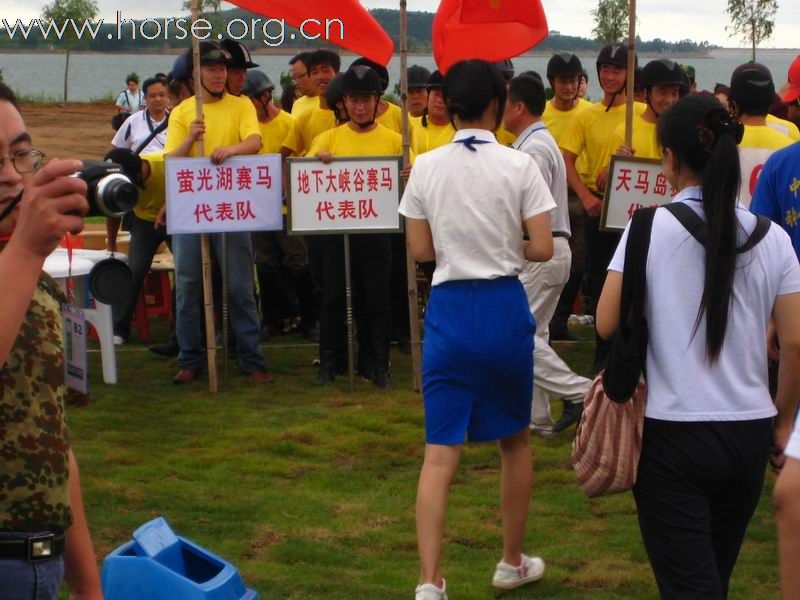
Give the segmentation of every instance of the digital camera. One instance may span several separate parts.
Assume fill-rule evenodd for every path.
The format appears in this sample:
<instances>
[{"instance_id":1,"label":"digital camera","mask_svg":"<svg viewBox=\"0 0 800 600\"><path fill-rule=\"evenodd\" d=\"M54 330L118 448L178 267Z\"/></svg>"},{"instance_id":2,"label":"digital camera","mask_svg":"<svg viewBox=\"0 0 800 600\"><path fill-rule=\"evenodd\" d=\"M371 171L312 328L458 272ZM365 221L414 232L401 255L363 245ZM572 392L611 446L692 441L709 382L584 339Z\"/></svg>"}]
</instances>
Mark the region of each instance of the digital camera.
<instances>
[{"instance_id":1,"label":"digital camera","mask_svg":"<svg viewBox=\"0 0 800 600\"><path fill-rule=\"evenodd\" d=\"M138 200L138 190L129 177L125 175L121 166L117 163L89 160L83 161L84 168L74 175L88 183L87 200L89 204L89 211L86 216L101 216L118 218L123 216L134 208Z\"/></svg>"}]
</instances>

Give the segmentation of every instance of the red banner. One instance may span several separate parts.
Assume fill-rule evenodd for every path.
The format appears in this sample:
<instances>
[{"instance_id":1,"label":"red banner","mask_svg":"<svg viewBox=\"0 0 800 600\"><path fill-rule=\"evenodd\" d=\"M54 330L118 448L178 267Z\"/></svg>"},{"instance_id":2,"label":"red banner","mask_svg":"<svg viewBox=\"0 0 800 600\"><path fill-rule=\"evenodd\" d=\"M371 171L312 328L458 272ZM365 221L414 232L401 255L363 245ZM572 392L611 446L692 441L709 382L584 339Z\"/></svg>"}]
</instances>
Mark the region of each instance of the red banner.
<instances>
[{"instance_id":1,"label":"red banner","mask_svg":"<svg viewBox=\"0 0 800 600\"><path fill-rule=\"evenodd\" d=\"M310 40L315 39L323 40L351 51L383 65L388 63L393 53L394 45L391 39L381 26L357 0L228 0L233 4L268 18L283 19L287 24L300 30L303 37Z\"/></svg>"},{"instance_id":2,"label":"red banner","mask_svg":"<svg viewBox=\"0 0 800 600\"><path fill-rule=\"evenodd\" d=\"M442 0L433 22L433 40L434 56L439 69L444 73L453 64L461 60L478 58L493 62L515 57L535 46L548 35L548 25L540 0Z\"/></svg>"}]
</instances>

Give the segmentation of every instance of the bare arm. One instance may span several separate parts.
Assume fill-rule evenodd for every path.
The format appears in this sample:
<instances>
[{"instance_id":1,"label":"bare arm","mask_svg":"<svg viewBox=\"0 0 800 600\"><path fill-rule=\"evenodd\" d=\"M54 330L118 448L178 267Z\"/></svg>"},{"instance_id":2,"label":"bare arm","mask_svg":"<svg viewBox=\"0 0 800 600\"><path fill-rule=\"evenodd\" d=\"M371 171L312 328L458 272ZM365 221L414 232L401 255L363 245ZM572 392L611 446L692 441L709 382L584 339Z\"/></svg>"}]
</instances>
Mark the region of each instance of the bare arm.
<instances>
[{"instance_id":1,"label":"bare arm","mask_svg":"<svg viewBox=\"0 0 800 600\"><path fill-rule=\"evenodd\" d=\"M69 475L70 500L73 523L66 532L66 545L64 557L65 571L65 579L71 591L71 600L103 600L99 575L94 551L83 506L79 473L77 462L71 450L69 454Z\"/></svg>"},{"instance_id":2,"label":"bare arm","mask_svg":"<svg viewBox=\"0 0 800 600\"><path fill-rule=\"evenodd\" d=\"M800 310L800 293L777 296L773 310L773 315L780 345L780 362L778 376L778 385L775 403L778 413L775 422L775 447L781 454L785 447L792 429L794 417L800 392L800 322L796 316ZM786 458L781 455L777 460L778 465Z\"/></svg>"},{"instance_id":3,"label":"bare arm","mask_svg":"<svg viewBox=\"0 0 800 600\"><path fill-rule=\"evenodd\" d=\"M524 253L525 257L528 261L539 262L546 262L552 258L554 250L552 234L549 213L544 212L524 221L525 228L530 239L524 244Z\"/></svg>"},{"instance_id":4,"label":"bare arm","mask_svg":"<svg viewBox=\"0 0 800 600\"><path fill-rule=\"evenodd\" d=\"M773 497L776 519L778 527L778 544L780 572L782 595L782 600L793 600L800 597L800 571L797 567L797 558L800 554L800 460L789 458L786 463L775 485Z\"/></svg>"},{"instance_id":5,"label":"bare arm","mask_svg":"<svg viewBox=\"0 0 800 600\"><path fill-rule=\"evenodd\" d=\"M418 262L430 262L436 260L435 248L434 248L430 226L428 221L423 219L415 219L406 217L405 221L406 229L406 235L413 258Z\"/></svg>"},{"instance_id":6,"label":"bare arm","mask_svg":"<svg viewBox=\"0 0 800 600\"><path fill-rule=\"evenodd\" d=\"M189 133L179 146L165 155L165 158L172 157L186 157L190 155L195 142L201 140L205 132L204 120L194 120L190 126Z\"/></svg>"},{"instance_id":7,"label":"bare arm","mask_svg":"<svg viewBox=\"0 0 800 600\"><path fill-rule=\"evenodd\" d=\"M597 333L604 339L610 339L616 331L619 325L619 321L622 287L623 274L616 271L608 271L606 279L596 310L596 325Z\"/></svg>"},{"instance_id":8,"label":"bare arm","mask_svg":"<svg viewBox=\"0 0 800 600\"><path fill-rule=\"evenodd\" d=\"M592 217L599 217L602 209L602 202L584 185L578 172L575 166L578 155L566 150L562 150L563 155L566 167L568 185L579 197L587 214Z\"/></svg>"}]
</instances>

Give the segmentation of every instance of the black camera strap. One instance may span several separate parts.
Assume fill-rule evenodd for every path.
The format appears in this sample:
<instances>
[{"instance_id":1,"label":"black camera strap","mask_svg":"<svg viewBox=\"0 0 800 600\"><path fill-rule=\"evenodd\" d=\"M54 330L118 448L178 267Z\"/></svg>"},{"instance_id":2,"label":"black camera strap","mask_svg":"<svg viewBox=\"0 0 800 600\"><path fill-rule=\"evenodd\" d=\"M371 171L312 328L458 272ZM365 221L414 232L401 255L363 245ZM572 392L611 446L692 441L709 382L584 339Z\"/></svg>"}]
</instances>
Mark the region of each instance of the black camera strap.
<instances>
[{"instance_id":1,"label":"black camera strap","mask_svg":"<svg viewBox=\"0 0 800 600\"><path fill-rule=\"evenodd\" d=\"M21 201L23 192L21 191L16 197L12 199L2 212L0 212L0 221L4 220L14 209L19 203Z\"/></svg>"},{"instance_id":2,"label":"black camera strap","mask_svg":"<svg viewBox=\"0 0 800 600\"><path fill-rule=\"evenodd\" d=\"M153 129L151 127L151 132L149 136L144 140L134 152L138 156L152 141L159 134L165 130L168 126L169 117L169 113L167 113L162 123Z\"/></svg>"}]
</instances>

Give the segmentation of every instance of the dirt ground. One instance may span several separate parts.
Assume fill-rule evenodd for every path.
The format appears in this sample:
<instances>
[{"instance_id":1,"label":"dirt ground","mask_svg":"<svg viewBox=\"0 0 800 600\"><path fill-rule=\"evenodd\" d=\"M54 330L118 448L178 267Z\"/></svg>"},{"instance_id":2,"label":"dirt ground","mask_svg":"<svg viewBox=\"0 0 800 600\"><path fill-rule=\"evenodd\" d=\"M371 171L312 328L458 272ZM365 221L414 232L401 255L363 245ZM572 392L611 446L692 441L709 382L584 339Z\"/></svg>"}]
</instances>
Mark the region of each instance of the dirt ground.
<instances>
[{"instance_id":1,"label":"dirt ground","mask_svg":"<svg viewBox=\"0 0 800 600\"><path fill-rule=\"evenodd\" d=\"M67 158L100 160L111 147L111 140L115 132L110 123L112 117L117 111L112 103L59 103L57 104L22 104L21 111L33 140L33 146L43 151L48 158Z\"/></svg>"}]
</instances>

